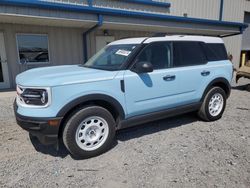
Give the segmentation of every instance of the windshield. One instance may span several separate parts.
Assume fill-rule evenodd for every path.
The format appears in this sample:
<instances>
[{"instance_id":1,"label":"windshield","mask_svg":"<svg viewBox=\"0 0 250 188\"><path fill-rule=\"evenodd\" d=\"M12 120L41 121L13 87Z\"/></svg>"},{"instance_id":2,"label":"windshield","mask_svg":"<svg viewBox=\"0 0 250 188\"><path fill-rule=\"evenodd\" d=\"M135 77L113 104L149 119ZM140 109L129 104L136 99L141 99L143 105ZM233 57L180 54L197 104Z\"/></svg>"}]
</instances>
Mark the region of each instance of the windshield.
<instances>
[{"instance_id":1,"label":"windshield","mask_svg":"<svg viewBox=\"0 0 250 188\"><path fill-rule=\"evenodd\" d=\"M101 50L89 60L84 64L84 67L100 69L109 70L119 70L122 64L126 62L127 58L128 59L132 52L137 46L136 44L122 44L118 45L113 45L107 46L105 47Z\"/></svg>"}]
</instances>

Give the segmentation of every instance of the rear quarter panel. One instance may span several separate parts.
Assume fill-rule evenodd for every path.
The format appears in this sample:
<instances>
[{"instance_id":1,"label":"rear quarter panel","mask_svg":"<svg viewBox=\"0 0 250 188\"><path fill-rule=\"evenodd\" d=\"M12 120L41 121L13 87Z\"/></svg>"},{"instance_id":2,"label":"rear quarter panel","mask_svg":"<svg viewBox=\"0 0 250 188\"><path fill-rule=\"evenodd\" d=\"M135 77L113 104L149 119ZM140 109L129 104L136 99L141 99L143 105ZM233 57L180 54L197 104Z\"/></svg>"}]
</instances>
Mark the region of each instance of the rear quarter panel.
<instances>
[{"instance_id":1,"label":"rear quarter panel","mask_svg":"<svg viewBox=\"0 0 250 188\"><path fill-rule=\"evenodd\" d=\"M224 78L231 84L233 76L233 68L232 63L228 60L224 60L222 61L218 61L208 62L205 68L205 70L206 70L210 71L210 75L205 79L204 80L198 89L197 96L197 98L201 99L208 85L214 80L218 78Z\"/></svg>"}]
</instances>

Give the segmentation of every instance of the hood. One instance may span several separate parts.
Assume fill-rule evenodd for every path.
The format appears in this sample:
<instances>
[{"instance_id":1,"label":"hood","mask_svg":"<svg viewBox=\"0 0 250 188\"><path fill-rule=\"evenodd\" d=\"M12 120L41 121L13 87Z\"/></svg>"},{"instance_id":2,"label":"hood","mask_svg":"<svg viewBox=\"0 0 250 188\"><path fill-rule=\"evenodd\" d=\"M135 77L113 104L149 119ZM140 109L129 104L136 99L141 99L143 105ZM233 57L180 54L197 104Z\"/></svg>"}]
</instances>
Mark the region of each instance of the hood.
<instances>
[{"instance_id":1,"label":"hood","mask_svg":"<svg viewBox=\"0 0 250 188\"><path fill-rule=\"evenodd\" d=\"M16 77L16 83L19 85L27 87L50 87L62 85L73 84L91 82L106 80L110 80L114 78L117 73L117 71L108 71L88 68L78 65L68 65L64 66L57 66L42 68L37 68L26 71L20 74Z\"/></svg>"}]
</instances>

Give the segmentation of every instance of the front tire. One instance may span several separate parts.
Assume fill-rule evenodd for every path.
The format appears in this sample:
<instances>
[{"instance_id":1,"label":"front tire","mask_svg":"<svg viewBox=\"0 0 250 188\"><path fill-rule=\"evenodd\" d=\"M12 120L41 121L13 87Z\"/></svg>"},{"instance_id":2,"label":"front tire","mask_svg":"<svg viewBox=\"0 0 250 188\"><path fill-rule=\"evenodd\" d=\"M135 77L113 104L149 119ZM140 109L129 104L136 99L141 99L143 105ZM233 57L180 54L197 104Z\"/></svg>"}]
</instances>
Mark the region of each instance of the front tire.
<instances>
[{"instance_id":1,"label":"front tire","mask_svg":"<svg viewBox=\"0 0 250 188\"><path fill-rule=\"evenodd\" d=\"M79 110L70 117L65 126L63 133L63 140L64 144L69 151L74 157L79 158L87 158L96 156L101 154L107 151L112 145L114 139L115 133L115 122L113 117L109 111L104 108L97 106L90 106Z\"/></svg>"},{"instance_id":2,"label":"front tire","mask_svg":"<svg viewBox=\"0 0 250 188\"><path fill-rule=\"evenodd\" d=\"M226 104L227 97L225 92L222 88L218 87L212 87L206 95L203 102L201 107L198 113L198 115L202 120L207 121L215 121L221 118L224 112Z\"/></svg>"}]
</instances>

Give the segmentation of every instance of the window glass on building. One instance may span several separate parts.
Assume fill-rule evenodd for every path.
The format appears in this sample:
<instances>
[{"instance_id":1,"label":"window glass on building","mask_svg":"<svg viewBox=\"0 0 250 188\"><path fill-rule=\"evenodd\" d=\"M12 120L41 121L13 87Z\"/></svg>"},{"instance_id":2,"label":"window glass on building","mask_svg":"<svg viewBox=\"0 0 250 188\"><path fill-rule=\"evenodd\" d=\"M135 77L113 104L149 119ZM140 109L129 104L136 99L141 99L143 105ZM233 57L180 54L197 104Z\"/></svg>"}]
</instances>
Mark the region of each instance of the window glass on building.
<instances>
[{"instance_id":1,"label":"window glass on building","mask_svg":"<svg viewBox=\"0 0 250 188\"><path fill-rule=\"evenodd\" d=\"M171 63L171 43L167 42L162 42L158 43L154 43L145 48L140 54L137 58L136 62L143 62L141 61L150 62L153 66L154 70L161 69L169 68Z\"/></svg>"},{"instance_id":2,"label":"window glass on building","mask_svg":"<svg viewBox=\"0 0 250 188\"><path fill-rule=\"evenodd\" d=\"M39 34L17 34L17 42L19 57L19 62L23 64L26 63L48 63L49 61L48 42L48 37L47 35Z\"/></svg>"},{"instance_id":3,"label":"window glass on building","mask_svg":"<svg viewBox=\"0 0 250 188\"><path fill-rule=\"evenodd\" d=\"M188 42L182 41L184 42L174 42L173 45L173 52L174 56L173 63L173 67L193 66L197 65L201 65L205 63L206 63L206 58L202 49L201 43L199 42Z\"/></svg>"}]
</instances>

